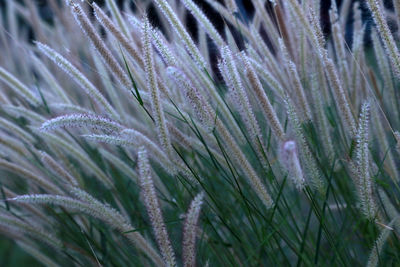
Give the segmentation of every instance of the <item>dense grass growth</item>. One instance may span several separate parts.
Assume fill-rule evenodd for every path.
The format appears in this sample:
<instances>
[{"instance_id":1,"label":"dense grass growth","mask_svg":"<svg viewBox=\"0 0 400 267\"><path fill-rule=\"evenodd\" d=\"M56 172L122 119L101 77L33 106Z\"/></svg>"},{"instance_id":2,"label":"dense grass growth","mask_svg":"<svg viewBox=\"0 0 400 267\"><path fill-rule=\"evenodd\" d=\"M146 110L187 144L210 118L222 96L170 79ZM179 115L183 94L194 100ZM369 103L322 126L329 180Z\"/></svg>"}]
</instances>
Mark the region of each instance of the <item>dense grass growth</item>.
<instances>
[{"instance_id":1,"label":"dense grass growth","mask_svg":"<svg viewBox=\"0 0 400 267\"><path fill-rule=\"evenodd\" d=\"M101 8L93 1L48 1L53 17L49 20L39 13L34 1L10 1L1 9L0 54L0 235L43 264L50 266L311 266L400 266L399 178L400 130L400 55L397 42L387 23L387 17L400 27L399 4L394 5L394 11L384 9L382 1L369 0L362 3L373 14L372 46L364 47L366 28L358 5L345 0L339 8L333 3L330 10L331 36L324 36L321 29L319 0L302 0L269 1L270 9L264 9L264 0L252 0L255 16L246 19L232 0L223 5L213 0L206 1L225 20L224 30L219 32L192 0L174 0L133 1L136 7L134 13L127 5L121 10L113 0L107 0ZM184 25L188 12L196 20L197 36L192 36ZM354 20L351 45L344 41L347 20Z\"/></svg>"}]
</instances>

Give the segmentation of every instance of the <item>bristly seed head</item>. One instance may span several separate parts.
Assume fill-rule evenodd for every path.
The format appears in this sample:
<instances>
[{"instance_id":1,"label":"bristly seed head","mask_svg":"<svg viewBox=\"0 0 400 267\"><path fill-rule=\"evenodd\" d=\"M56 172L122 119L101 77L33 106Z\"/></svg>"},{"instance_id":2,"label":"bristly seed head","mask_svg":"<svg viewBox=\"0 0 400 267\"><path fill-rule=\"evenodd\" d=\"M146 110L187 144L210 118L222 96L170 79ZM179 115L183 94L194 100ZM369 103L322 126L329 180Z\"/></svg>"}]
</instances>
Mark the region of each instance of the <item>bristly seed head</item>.
<instances>
[{"instance_id":1,"label":"bristly seed head","mask_svg":"<svg viewBox=\"0 0 400 267\"><path fill-rule=\"evenodd\" d=\"M290 177L298 190L302 190L304 186L305 182L297 150L296 142L292 140L287 140L289 141L284 142L282 146L281 157L281 161L282 163L286 168L288 172Z\"/></svg>"}]
</instances>

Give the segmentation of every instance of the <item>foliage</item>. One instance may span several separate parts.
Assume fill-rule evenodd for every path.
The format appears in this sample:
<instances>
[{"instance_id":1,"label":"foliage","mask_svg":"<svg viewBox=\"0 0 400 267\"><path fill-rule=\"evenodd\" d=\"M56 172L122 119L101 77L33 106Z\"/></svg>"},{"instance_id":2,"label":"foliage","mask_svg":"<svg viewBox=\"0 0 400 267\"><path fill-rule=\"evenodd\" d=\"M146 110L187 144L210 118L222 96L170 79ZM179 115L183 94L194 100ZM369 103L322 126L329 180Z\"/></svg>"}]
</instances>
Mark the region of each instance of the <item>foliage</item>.
<instances>
[{"instance_id":1,"label":"foliage","mask_svg":"<svg viewBox=\"0 0 400 267\"><path fill-rule=\"evenodd\" d=\"M400 26L399 5L394 5L394 12L384 9L382 1L369 0L364 3L371 13L375 26L371 33L373 49L364 46L363 40L367 33L357 4L344 0L339 10L333 0L330 12L332 35L326 38L321 31L319 0L268 1L268 12L264 0L251 0L256 9L254 17L245 20L234 0L226 1L225 6L214 0L206 0L225 20L223 32L217 30L207 16L192 0L170 1L159 0L135 2L135 12L126 6L122 10L111 0L101 7L94 2L48 0L54 16L50 23L40 16L34 1L17 1L9 0L1 14L0 61L0 234L13 242L21 249L45 266L196 266L251 266L288 265L323 266L400 265L400 252L398 210L400 198L400 116L400 56L395 37L389 28L387 16ZM185 17L189 12L197 22L198 34L194 39L185 26ZM154 3L161 28L154 27L146 12L149 2ZM344 29L348 19L354 19L352 45L346 44ZM23 24L28 25L36 40L32 43Z\"/></svg>"}]
</instances>

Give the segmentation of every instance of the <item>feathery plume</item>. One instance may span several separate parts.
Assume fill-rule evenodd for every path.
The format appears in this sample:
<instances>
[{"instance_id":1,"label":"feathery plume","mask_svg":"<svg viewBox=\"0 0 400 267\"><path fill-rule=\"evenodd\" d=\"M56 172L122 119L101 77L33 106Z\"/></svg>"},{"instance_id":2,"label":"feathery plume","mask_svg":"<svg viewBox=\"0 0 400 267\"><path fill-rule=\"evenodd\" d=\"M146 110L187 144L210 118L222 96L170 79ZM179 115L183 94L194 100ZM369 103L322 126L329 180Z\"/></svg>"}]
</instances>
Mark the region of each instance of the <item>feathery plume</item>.
<instances>
[{"instance_id":1,"label":"feathery plume","mask_svg":"<svg viewBox=\"0 0 400 267\"><path fill-rule=\"evenodd\" d=\"M282 162L286 167L293 182L298 190L302 190L304 186L305 182L302 170L298 156L297 147L295 141L290 140L285 142L284 142L282 146L282 152L281 158L282 156Z\"/></svg>"},{"instance_id":2,"label":"feathery plume","mask_svg":"<svg viewBox=\"0 0 400 267\"><path fill-rule=\"evenodd\" d=\"M23 148L19 151L17 151L9 145L4 145L4 140L1 140L2 139L0 136L0 156L2 158L8 159L12 161L17 162L21 165L27 164L27 163L26 159L21 156L25 156L29 152Z\"/></svg>"},{"instance_id":3,"label":"feathery plume","mask_svg":"<svg viewBox=\"0 0 400 267\"><path fill-rule=\"evenodd\" d=\"M254 114L249 102L247 95L243 87L237 68L230 50L227 46L224 46L221 51L221 53L223 60L223 64L221 65L223 68L222 73L225 73L224 78L228 86L233 98L234 102L238 106L241 116L245 123L253 144L258 148L257 137L262 144L262 137L261 132Z\"/></svg>"},{"instance_id":4,"label":"feathery plume","mask_svg":"<svg viewBox=\"0 0 400 267\"><path fill-rule=\"evenodd\" d=\"M312 117L310 108L305 94L304 89L301 83L300 78L298 74L296 65L291 61L287 63L290 75L292 78L293 85L296 93L296 99L299 101L303 115L306 120L312 120Z\"/></svg>"},{"instance_id":5,"label":"feathery plume","mask_svg":"<svg viewBox=\"0 0 400 267\"><path fill-rule=\"evenodd\" d=\"M147 18L144 18L143 24L142 35L142 41L144 58L146 74L147 87L151 93L151 103L153 114L157 129L159 139L162 146L167 155L172 156L173 153L169 133L166 124L164 113L161 102L159 88L157 82L157 78L155 70L152 47L150 39L151 39L150 32L150 24Z\"/></svg>"},{"instance_id":6,"label":"feathery plume","mask_svg":"<svg viewBox=\"0 0 400 267\"><path fill-rule=\"evenodd\" d=\"M375 23L382 40L388 56L394 69L396 76L400 77L400 54L386 20L384 13L382 9L382 3L378 2L378 0L367 0L368 6L372 14Z\"/></svg>"},{"instance_id":7,"label":"feathery plume","mask_svg":"<svg viewBox=\"0 0 400 267\"><path fill-rule=\"evenodd\" d=\"M349 69L347 61L347 57L345 45L345 41L344 34L341 27L336 2L332 2L332 6L329 12L330 16L330 20L332 27L332 37L334 41L333 43L335 48L335 51L338 61L340 73L343 78L343 82L345 87L349 87Z\"/></svg>"},{"instance_id":8,"label":"feathery plume","mask_svg":"<svg viewBox=\"0 0 400 267\"><path fill-rule=\"evenodd\" d=\"M42 223L46 223L50 224L51 220L47 214L41 209L28 204L22 203L20 206L24 211L25 212L20 214L19 212L13 214L16 216L19 216L19 219L22 219L22 215L23 216L29 215L25 213L26 212L27 212L31 215L35 215L41 222ZM6 187L3 186L3 191L4 189L5 196L7 199L17 197L15 196L19 196L14 192ZM8 215L12 215L10 214L8 213Z\"/></svg>"},{"instance_id":9,"label":"feathery plume","mask_svg":"<svg viewBox=\"0 0 400 267\"><path fill-rule=\"evenodd\" d=\"M249 162L227 129L217 117L215 126L218 132L222 137L224 141L228 145L228 150L232 155L234 159L241 167L253 189L261 200L265 206L265 207L269 209L273 206L273 201L254 169Z\"/></svg>"},{"instance_id":10,"label":"feathery plume","mask_svg":"<svg viewBox=\"0 0 400 267\"><path fill-rule=\"evenodd\" d=\"M144 147L140 147L139 150L138 155L139 177L145 204L155 235L158 244L166 266L176 266L175 255L171 245L163 218L162 213L153 182L150 167L147 156L147 153Z\"/></svg>"},{"instance_id":11,"label":"feathery plume","mask_svg":"<svg viewBox=\"0 0 400 267\"><path fill-rule=\"evenodd\" d=\"M150 28L152 29L152 37L153 35L152 42L153 44L164 60L168 66L178 66L178 60L173 53L167 42L167 41L163 35L157 30L154 29L154 28Z\"/></svg>"},{"instance_id":12,"label":"feathery plume","mask_svg":"<svg viewBox=\"0 0 400 267\"><path fill-rule=\"evenodd\" d=\"M312 82L311 96L312 96L313 103L315 107L315 112L317 121L317 125L322 137L324 150L326 151L325 154L331 163L334 158L335 153L330 133L331 127L328 122L328 121L324 112L324 103L320 88L318 87L322 85L324 92L325 92L327 84L326 83L325 77L323 73L318 66L317 82Z\"/></svg>"},{"instance_id":13,"label":"feathery plume","mask_svg":"<svg viewBox=\"0 0 400 267\"><path fill-rule=\"evenodd\" d=\"M117 5L116 4L114 0L107 0L105 1L113 16L116 20L119 27L125 36L129 38L129 32L128 28L123 19Z\"/></svg>"},{"instance_id":14,"label":"feathery plume","mask_svg":"<svg viewBox=\"0 0 400 267\"><path fill-rule=\"evenodd\" d=\"M196 73L194 73L195 77L200 77L202 85L198 86L205 86L208 90L205 92L200 90L201 88L191 82L197 78L192 77L190 78L184 73L182 69L174 68L167 68L167 74L173 79L180 90L184 92L185 97L191 105L192 108L195 112L197 117L207 130L211 130L214 126L214 124L216 113L212 107L208 105L195 105L193 101L205 102L212 101L205 97L209 93L210 98L214 100L219 112L218 115L226 119L233 136L237 138L239 143L245 143L243 134L231 112L227 107L224 101L215 88L215 87L204 74L203 72L198 72L197 68L195 69Z\"/></svg>"},{"instance_id":15,"label":"feathery plume","mask_svg":"<svg viewBox=\"0 0 400 267\"><path fill-rule=\"evenodd\" d=\"M176 33L184 44L187 50L192 57L196 63L202 70L207 69L206 61L205 61L200 52L193 41L188 32L187 32L175 13L172 8L167 1L161 0L154 0L161 11L167 19L169 23L172 28Z\"/></svg>"},{"instance_id":16,"label":"feathery plume","mask_svg":"<svg viewBox=\"0 0 400 267\"><path fill-rule=\"evenodd\" d=\"M203 203L204 193L199 193L192 201L190 205L189 209L185 216L185 220L183 232L182 254L183 262L183 267L192 267L196 266L195 262L196 256L196 245L197 227L197 223L200 215L201 207Z\"/></svg>"},{"instance_id":17,"label":"feathery plume","mask_svg":"<svg viewBox=\"0 0 400 267\"><path fill-rule=\"evenodd\" d=\"M238 9L234 7L236 6L237 8L235 1L236 0L226 0L232 2L232 7L234 8L230 8L231 10L225 7L217 1L211 0L206 0L206 2L214 8L216 12L217 12L227 21L233 25L237 25L237 27L241 29L242 32L245 37L251 39L251 35L247 28L245 24L239 20L237 20L234 14L236 9L237 11Z\"/></svg>"},{"instance_id":18,"label":"feathery plume","mask_svg":"<svg viewBox=\"0 0 400 267\"><path fill-rule=\"evenodd\" d=\"M322 194L325 193L324 188L324 183L321 177L321 173L316 162L314 157L306 140L304 135L302 126L299 119L294 106L290 98L287 95L284 100L287 110L287 114L295 132L297 144L298 142L301 158L304 161L307 173L307 175L310 175L311 181L312 186L316 189Z\"/></svg>"},{"instance_id":19,"label":"feathery plume","mask_svg":"<svg viewBox=\"0 0 400 267\"><path fill-rule=\"evenodd\" d=\"M35 42L39 50L56 64L64 71L73 78L78 85L80 85L83 90L87 93L89 97L101 106L106 111L113 117L117 119L120 117L117 113L105 98L89 80L76 68L66 59L48 46L38 42Z\"/></svg>"},{"instance_id":20,"label":"feathery plume","mask_svg":"<svg viewBox=\"0 0 400 267\"><path fill-rule=\"evenodd\" d=\"M372 34L372 38L374 51L377 64L379 67L379 71L381 75L384 84L384 88L383 93L388 93L384 99L392 106L390 108L395 118L399 118L399 108L396 102L395 88L389 61L388 57L387 57L379 39L378 34L374 31Z\"/></svg>"},{"instance_id":21,"label":"feathery plume","mask_svg":"<svg viewBox=\"0 0 400 267\"><path fill-rule=\"evenodd\" d=\"M285 65L288 71L291 78L291 82L293 86L295 94L291 97L299 104L301 112L305 120L311 120L311 113L309 105L304 90L303 86L301 83L297 68L294 62L289 59L289 55L286 47L282 39L278 40L280 46L283 58L285 62Z\"/></svg>"},{"instance_id":22,"label":"feathery plume","mask_svg":"<svg viewBox=\"0 0 400 267\"><path fill-rule=\"evenodd\" d=\"M369 102L365 102L362 106L359 121L359 127L357 131L356 140L357 145L355 154L356 156L355 163L356 161L357 181L357 190L359 195L361 207L364 214L368 219L373 220L376 214L376 206L373 198L373 194L372 190L373 186L373 182L370 175L369 164L368 133L369 129L369 116L370 106Z\"/></svg>"},{"instance_id":23,"label":"feathery plume","mask_svg":"<svg viewBox=\"0 0 400 267\"><path fill-rule=\"evenodd\" d=\"M205 127L209 129L213 128L214 122L214 118L215 116L213 110L204 105L206 101L201 93L194 87L190 81L183 72L178 69L174 67L167 67L167 74L174 80L176 85L184 92L184 95L188 103L190 103L191 108L193 109L196 116Z\"/></svg>"},{"instance_id":24,"label":"feathery plume","mask_svg":"<svg viewBox=\"0 0 400 267\"><path fill-rule=\"evenodd\" d=\"M86 138L86 139L99 142L116 145L125 146L134 146L137 144L124 138L118 137L119 136L105 135L93 134L89 134L87 135L82 135L82 137Z\"/></svg>"},{"instance_id":25,"label":"feathery plume","mask_svg":"<svg viewBox=\"0 0 400 267\"><path fill-rule=\"evenodd\" d=\"M263 80L267 83L270 88L274 90L276 94L282 97L284 96L284 91L283 87L279 81L274 77L272 73L265 69L265 67L252 58L248 58L250 62L254 67L257 72Z\"/></svg>"},{"instance_id":26,"label":"feathery plume","mask_svg":"<svg viewBox=\"0 0 400 267\"><path fill-rule=\"evenodd\" d=\"M118 132L124 129L124 127L118 123L110 119L103 117L95 115L89 114L73 114L69 115L61 116L45 121L40 128L41 131L54 131L60 128L86 127L93 129L99 129L103 130L107 132Z\"/></svg>"},{"instance_id":27,"label":"feathery plume","mask_svg":"<svg viewBox=\"0 0 400 267\"><path fill-rule=\"evenodd\" d=\"M197 5L191 0L182 0L182 1L185 6L197 20L205 31L210 35L211 39L213 39L217 46L222 46L226 43L224 41L218 32L209 20Z\"/></svg>"},{"instance_id":28,"label":"feathery plume","mask_svg":"<svg viewBox=\"0 0 400 267\"><path fill-rule=\"evenodd\" d=\"M255 70L244 53L242 51L242 58L244 62L245 69L245 73L253 89L259 103L262 108L262 111L267 119L270 125L272 130L277 138L281 141L283 141L285 137L285 133L284 132L281 124L272 105L269 100L264 90Z\"/></svg>"},{"instance_id":29,"label":"feathery plume","mask_svg":"<svg viewBox=\"0 0 400 267\"><path fill-rule=\"evenodd\" d=\"M174 54L171 50L164 35L158 30L155 29L150 25L152 36L151 40L153 44L164 60L168 66L176 66L178 65L178 61ZM131 15L128 15L128 20L130 23L136 30L141 31L143 27L141 21L135 17Z\"/></svg>"},{"instance_id":30,"label":"feathery plume","mask_svg":"<svg viewBox=\"0 0 400 267\"><path fill-rule=\"evenodd\" d=\"M71 9L76 20L82 30L88 37L95 49L103 59L106 64L109 68L112 74L119 80L121 84L128 88L132 87L131 81L129 79L127 75L119 64L116 60L107 46L100 37L96 31L86 15L79 4L72 4Z\"/></svg>"},{"instance_id":31,"label":"feathery plume","mask_svg":"<svg viewBox=\"0 0 400 267\"><path fill-rule=\"evenodd\" d=\"M339 109L340 115L341 115L348 130L353 137L356 133L356 126L355 122L350 106L347 95L343 89L333 62L331 59L326 59L325 64L325 68L329 82L332 86L334 95Z\"/></svg>"},{"instance_id":32,"label":"feathery plume","mask_svg":"<svg viewBox=\"0 0 400 267\"><path fill-rule=\"evenodd\" d=\"M214 9L215 19L202 10L198 0L153 0L129 2L117 6L117 0L94 1L82 0L47 0L55 15L50 24L39 13L32 0L8 0L4 12L0 12L0 29L3 23L7 30L0 33L0 110L0 223L0 234L22 242L22 247L45 264L61 264L66 255L72 255L77 264L123 264L131 260L137 265L172 266L213 265L226 262L248 265L278 262L297 249L305 250L298 263L321 265L331 253L320 249L317 256L307 252L318 243L319 235L300 233L304 225L310 232L332 228L320 242L336 243L340 229L353 229L348 238L369 241L371 249L347 242L332 261L333 265L342 265L353 258L355 252L371 265L388 263L398 243L387 242L389 254L382 247L386 238L380 227L399 232L400 220L394 220L393 229L385 224L398 217L396 190L391 188L397 185L400 144L398 95L397 90L400 65L400 56L387 56L398 52L396 26L385 42L385 24L372 32L373 50L363 48L365 19L353 0L342 0L340 13L336 1L332 0L330 15L331 37L324 37L321 16L325 11L319 0L251 0L240 4L235 0L204 0L206 6ZM380 17L372 19L400 25L391 9L384 9L383 0L366 0L376 5ZM167 219L180 214L183 199L192 195L177 231ZM41 229L61 242L59 247L47 248L42 245ZM204 189L212 204L201 228L206 193L191 195L200 188ZM329 213L317 226L312 223L314 215L302 216L305 209L322 216L327 207ZM32 47L27 34L29 28L46 43ZM289 236L270 234L261 225L279 223L279 231ZM348 49L344 34L353 20L353 45ZM156 28L142 14L155 11ZM249 15L242 5L248 3L256 9ZM372 96L370 118L368 104L361 105L363 100ZM378 225L377 243L369 240ZM39 235L28 234L30 226L38 228ZM13 191L44 194L19 196ZM356 200L347 196L353 187ZM151 228L143 227L143 216ZM387 193L379 191L374 179ZM139 197L142 203L129 203ZM274 242L264 246L271 236ZM270 259L271 251L277 254Z\"/></svg>"},{"instance_id":33,"label":"feathery plume","mask_svg":"<svg viewBox=\"0 0 400 267\"><path fill-rule=\"evenodd\" d=\"M262 23L271 43L272 46L276 48L277 44L276 40L278 40L279 36L276 26L265 8L265 1L263 0L253 0L250 2L252 2L255 8L256 12L258 16L262 21Z\"/></svg>"},{"instance_id":34,"label":"feathery plume","mask_svg":"<svg viewBox=\"0 0 400 267\"><path fill-rule=\"evenodd\" d=\"M104 28L106 28L109 32L115 36L115 37L122 45L133 59L141 66L143 67L143 61L139 53L132 44L132 41L128 39L127 34L122 32L96 3L93 3L92 5L95 12L95 15L97 19L101 24Z\"/></svg>"},{"instance_id":35,"label":"feathery plume","mask_svg":"<svg viewBox=\"0 0 400 267\"><path fill-rule=\"evenodd\" d=\"M81 201L82 201L90 205L94 208L95 207L97 208L99 212L103 213L105 216L110 217L109 221L110 225L111 223L115 223L117 225L117 222L121 224L122 223L123 224L128 223L126 218L122 215L116 210L109 205L106 205L101 202L95 198L85 191L77 187L73 187L70 189L70 193ZM115 229L119 229L117 228L120 226L115 226Z\"/></svg>"},{"instance_id":36,"label":"feathery plume","mask_svg":"<svg viewBox=\"0 0 400 267\"><path fill-rule=\"evenodd\" d=\"M249 57L253 59L257 59L261 62L263 62L268 63L263 66L263 67L271 71L276 74L279 74L281 71L281 67L277 64L279 63L276 59L274 55L266 44L264 40L261 36L257 29L255 27L251 27L250 29L251 33L254 38L254 44L250 45L248 42L246 45L246 51ZM261 59L260 55L262 55ZM254 47L251 46L253 45Z\"/></svg>"}]
</instances>

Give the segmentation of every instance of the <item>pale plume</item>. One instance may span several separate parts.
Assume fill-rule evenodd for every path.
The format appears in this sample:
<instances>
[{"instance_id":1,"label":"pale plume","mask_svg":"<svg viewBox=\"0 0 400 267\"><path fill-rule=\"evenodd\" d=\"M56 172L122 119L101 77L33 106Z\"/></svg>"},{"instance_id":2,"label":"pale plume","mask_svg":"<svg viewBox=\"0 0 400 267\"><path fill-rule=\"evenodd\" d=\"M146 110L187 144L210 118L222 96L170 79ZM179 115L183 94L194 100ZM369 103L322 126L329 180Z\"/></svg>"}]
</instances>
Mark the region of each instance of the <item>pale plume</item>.
<instances>
[{"instance_id":1,"label":"pale plume","mask_svg":"<svg viewBox=\"0 0 400 267\"><path fill-rule=\"evenodd\" d=\"M151 104L154 118L157 129L159 139L162 146L166 154L170 156L172 155L172 148L169 134L168 129L166 126L166 121L161 101L159 88L157 82L157 78L155 70L152 47L150 39L151 39L150 24L146 17L143 23L142 36L142 40L144 59L145 68L146 74L147 87L151 93Z\"/></svg>"},{"instance_id":2,"label":"pale plume","mask_svg":"<svg viewBox=\"0 0 400 267\"><path fill-rule=\"evenodd\" d=\"M394 69L396 76L400 78L400 55L399 51L392 34L387 23L383 10L383 2L376 0L367 0L367 4L373 16L376 26L381 37L388 56Z\"/></svg>"},{"instance_id":3,"label":"pale plume","mask_svg":"<svg viewBox=\"0 0 400 267\"><path fill-rule=\"evenodd\" d=\"M369 154L369 150L368 146L369 142L369 116L370 106L369 102L365 102L362 106L356 138L356 143L357 145L355 153L356 156L355 160L355 164L358 176L356 182L357 189L362 210L365 216L370 220L374 220L376 213L376 206L373 195L373 181L370 173Z\"/></svg>"},{"instance_id":4,"label":"pale plume","mask_svg":"<svg viewBox=\"0 0 400 267\"><path fill-rule=\"evenodd\" d=\"M182 256L183 260L183 266L188 267L192 267L196 266L196 239L198 232L197 223L200 215L201 207L203 203L204 193L200 193L193 199L191 203L188 211L185 216L185 220L183 232Z\"/></svg>"},{"instance_id":5,"label":"pale plume","mask_svg":"<svg viewBox=\"0 0 400 267\"><path fill-rule=\"evenodd\" d=\"M295 186L298 190L302 190L304 186L305 182L305 180L303 176L303 172L301 167L298 155L296 143L294 141L290 140L283 143L282 148L282 163L287 169L289 173L289 175L293 182Z\"/></svg>"},{"instance_id":6,"label":"pale plume","mask_svg":"<svg viewBox=\"0 0 400 267\"><path fill-rule=\"evenodd\" d=\"M88 95L91 98L114 117L118 119L120 117L117 113L105 98L91 82L75 67L66 59L58 53L46 45L36 42L38 49L55 63L63 70L75 80Z\"/></svg>"},{"instance_id":7,"label":"pale plume","mask_svg":"<svg viewBox=\"0 0 400 267\"><path fill-rule=\"evenodd\" d=\"M129 88L133 87L127 75L119 64L116 60L107 46L95 30L93 26L79 4L74 4L70 7L73 13L76 20L80 26L83 32L87 35L95 49L99 54L102 58L113 74L125 87Z\"/></svg>"},{"instance_id":8,"label":"pale plume","mask_svg":"<svg viewBox=\"0 0 400 267\"><path fill-rule=\"evenodd\" d=\"M138 155L139 175L143 198L146 206L156 239L162 254L166 266L176 266L175 254L171 245L163 218L158 198L157 198L155 189L152 178L151 169L148 160L146 151L144 147L140 147L139 150Z\"/></svg>"},{"instance_id":9,"label":"pale plume","mask_svg":"<svg viewBox=\"0 0 400 267\"><path fill-rule=\"evenodd\" d=\"M168 21L171 27L176 33L184 44L187 50L190 54L198 66L202 69L206 69L207 66L203 57L195 44L189 34L185 29L175 13L172 8L167 1L159 0L154 0L158 7L162 12Z\"/></svg>"},{"instance_id":10,"label":"pale plume","mask_svg":"<svg viewBox=\"0 0 400 267\"><path fill-rule=\"evenodd\" d=\"M44 131L54 131L60 128L87 127L93 129L99 129L103 130L107 132L116 132L120 131L124 129L124 127L118 123L110 119L103 117L95 115L87 114L70 114L72 115L67 115L54 118L43 123L39 130Z\"/></svg>"}]
</instances>

